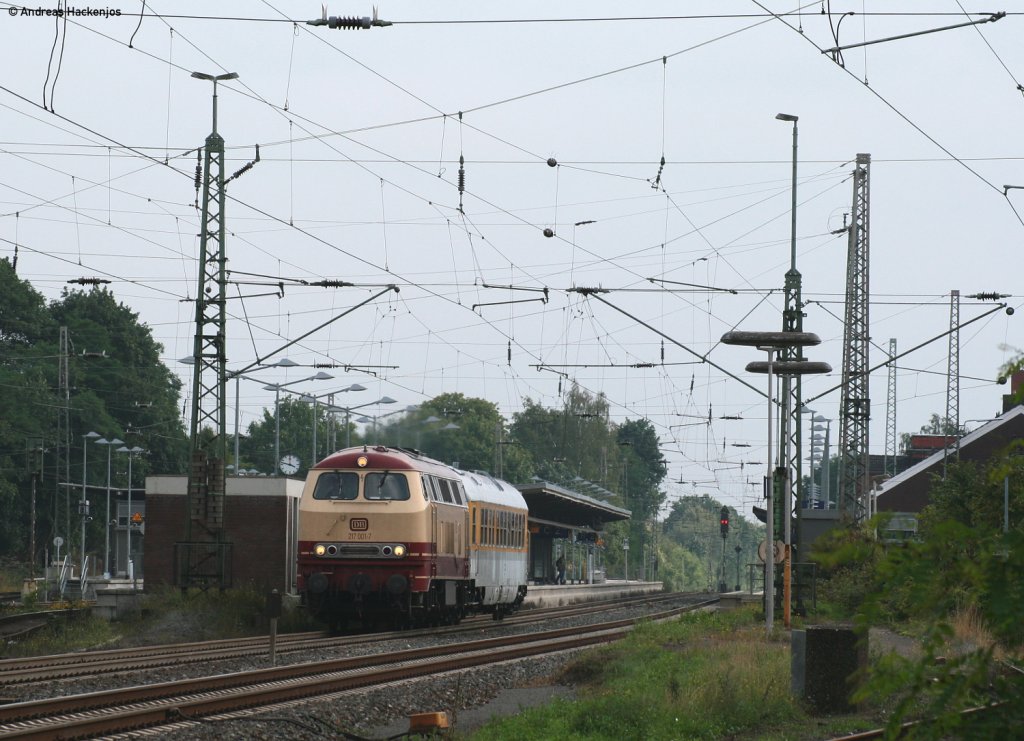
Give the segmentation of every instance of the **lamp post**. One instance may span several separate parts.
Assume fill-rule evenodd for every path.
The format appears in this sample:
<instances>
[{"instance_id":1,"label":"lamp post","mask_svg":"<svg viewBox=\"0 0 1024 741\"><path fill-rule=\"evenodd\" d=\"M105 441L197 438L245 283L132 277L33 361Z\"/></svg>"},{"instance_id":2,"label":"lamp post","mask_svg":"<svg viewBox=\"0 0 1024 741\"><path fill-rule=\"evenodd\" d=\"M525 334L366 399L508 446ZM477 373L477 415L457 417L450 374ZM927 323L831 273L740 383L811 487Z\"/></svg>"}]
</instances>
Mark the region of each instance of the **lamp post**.
<instances>
[{"instance_id":1,"label":"lamp post","mask_svg":"<svg viewBox=\"0 0 1024 741\"><path fill-rule=\"evenodd\" d=\"M329 411L333 413L343 411L345 412L346 428L346 447L351 447L351 431L350 416L352 411L363 408L379 404L389 404L398 403L392 397L384 396L377 400L350 407L342 407L332 406L328 407Z\"/></svg>"},{"instance_id":2,"label":"lamp post","mask_svg":"<svg viewBox=\"0 0 1024 741\"><path fill-rule=\"evenodd\" d=\"M746 367L747 372L766 373L768 378L768 466L764 484L766 501L765 578L765 601L766 629L770 633L773 627L774 611L774 523L772 452L773 443L772 394L773 373L781 376L828 372L832 369L827 363L776 359L777 354L787 349L820 344L820 339L815 333L801 332L785 332L731 331L723 335L720 341L724 344L754 347L767 353L767 361L752 361ZM790 528L791 490L786 486L786 504L782 509L785 533L784 609L785 625L789 628L789 622ZM788 470L788 451L783 458Z\"/></svg>"},{"instance_id":3,"label":"lamp post","mask_svg":"<svg viewBox=\"0 0 1024 741\"><path fill-rule=\"evenodd\" d=\"M205 73L194 71L190 76L196 79L211 81L213 82L213 117L212 124L213 132L217 132L217 82L224 81L238 78L238 74L234 72L217 75L212 75Z\"/></svg>"},{"instance_id":4,"label":"lamp post","mask_svg":"<svg viewBox=\"0 0 1024 741\"><path fill-rule=\"evenodd\" d=\"M275 390L275 438L274 461L273 471L275 476L280 473L280 417L279 410L280 390L285 387L299 383L312 380L328 380L334 377L326 372L321 371L311 376L293 381L279 384L269 384L264 386L264 390Z\"/></svg>"},{"instance_id":5,"label":"lamp post","mask_svg":"<svg viewBox=\"0 0 1024 741\"><path fill-rule=\"evenodd\" d=\"M89 440L100 438L99 434L93 431L83 434L82 492L80 500L79 511L81 522L81 548L80 552L81 558L81 562L80 578L84 578L85 563L86 559L86 526L89 514L89 502L87 496L87 453Z\"/></svg>"},{"instance_id":6,"label":"lamp post","mask_svg":"<svg viewBox=\"0 0 1024 741\"><path fill-rule=\"evenodd\" d=\"M419 406L415 405L409 405L402 409L379 415L371 415L365 414L355 420L358 423L372 423L373 427L373 434L376 438L377 432L377 420L402 413L411 413L419 410ZM454 428L459 428L456 424Z\"/></svg>"},{"instance_id":7,"label":"lamp post","mask_svg":"<svg viewBox=\"0 0 1024 741\"><path fill-rule=\"evenodd\" d=\"M819 431L823 429L825 433L823 443L823 455L821 459L819 476L820 496L824 503L825 509L832 509L830 492L831 484L829 445L831 420L824 417L823 415L818 414L813 417L815 425L812 431ZM825 427L821 428L821 423L825 423Z\"/></svg>"},{"instance_id":8,"label":"lamp post","mask_svg":"<svg viewBox=\"0 0 1024 741\"><path fill-rule=\"evenodd\" d=\"M110 563L110 504L111 482L111 450L115 445L119 446L124 445L124 442L116 437L110 440L102 438L95 440L95 444L106 446L107 452L107 465L105 523L104 574L104 579L108 580L111 578Z\"/></svg>"},{"instance_id":9,"label":"lamp post","mask_svg":"<svg viewBox=\"0 0 1024 741\"><path fill-rule=\"evenodd\" d=\"M332 400L335 393L340 393L354 391L365 391L367 388L357 383L337 390L337 391L317 395L303 394L299 396L300 401L312 404L312 419L313 423L312 436L312 461L311 465L316 463L318 455L317 435L318 429L317 407L319 398L328 397Z\"/></svg>"},{"instance_id":10,"label":"lamp post","mask_svg":"<svg viewBox=\"0 0 1024 741\"><path fill-rule=\"evenodd\" d=\"M234 460L236 476L239 470L240 443L239 438L240 403L239 388L239 384L242 377L246 378L250 380L256 380L239 373L235 373L235 399L234 422ZM265 367L294 367L299 365L299 364L287 358L281 358L278 362Z\"/></svg>"},{"instance_id":11,"label":"lamp post","mask_svg":"<svg viewBox=\"0 0 1024 741\"><path fill-rule=\"evenodd\" d=\"M137 446L130 448L123 446L116 451L128 454L127 525L126 556L126 577L132 581L134 587L134 579L133 564L131 555L132 501L132 466L134 455L145 452L141 447Z\"/></svg>"}]
</instances>

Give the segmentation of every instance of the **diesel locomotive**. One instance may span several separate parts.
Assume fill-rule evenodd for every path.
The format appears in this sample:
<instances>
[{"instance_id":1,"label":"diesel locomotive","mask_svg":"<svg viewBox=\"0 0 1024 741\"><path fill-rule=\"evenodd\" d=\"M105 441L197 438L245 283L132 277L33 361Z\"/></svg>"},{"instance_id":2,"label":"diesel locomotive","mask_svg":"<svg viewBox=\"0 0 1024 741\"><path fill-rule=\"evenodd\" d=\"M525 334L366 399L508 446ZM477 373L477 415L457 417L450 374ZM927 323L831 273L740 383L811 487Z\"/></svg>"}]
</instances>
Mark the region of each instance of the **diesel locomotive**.
<instances>
[{"instance_id":1,"label":"diesel locomotive","mask_svg":"<svg viewBox=\"0 0 1024 741\"><path fill-rule=\"evenodd\" d=\"M484 473L461 471L409 449L380 446L364 446L340 450L317 463L308 474L299 507L298 588L305 605L336 628L354 619L369 625L408 626L459 622L469 612L490 612L497 619L518 608L526 594L529 535L527 503L515 486Z\"/></svg>"}]
</instances>

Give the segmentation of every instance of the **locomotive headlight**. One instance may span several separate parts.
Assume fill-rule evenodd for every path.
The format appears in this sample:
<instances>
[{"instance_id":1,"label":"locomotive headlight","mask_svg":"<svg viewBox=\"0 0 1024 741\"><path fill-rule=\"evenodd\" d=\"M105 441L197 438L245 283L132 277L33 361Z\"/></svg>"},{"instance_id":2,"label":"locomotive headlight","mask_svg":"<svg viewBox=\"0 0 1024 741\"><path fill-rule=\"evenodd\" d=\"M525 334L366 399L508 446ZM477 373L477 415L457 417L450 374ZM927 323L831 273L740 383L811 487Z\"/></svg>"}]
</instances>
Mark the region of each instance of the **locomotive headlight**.
<instances>
[{"instance_id":1,"label":"locomotive headlight","mask_svg":"<svg viewBox=\"0 0 1024 741\"><path fill-rule=\"evenodd\" d=\"M326 552L326 547L322 544L317 544L314 549L315 555L320 556L324 556Z\"/></svg>"},{"instance_id":2,"label":"locomotive headlight","mask_svg":"<svg viewBox=\"0 0 1024 741\"><path fill-rule=\"evenodd\" d=\"M397 557L404 557L406 554L406 549L404 545L395 545L393 551L394 555Z\"/></svg>"}]
</instances>

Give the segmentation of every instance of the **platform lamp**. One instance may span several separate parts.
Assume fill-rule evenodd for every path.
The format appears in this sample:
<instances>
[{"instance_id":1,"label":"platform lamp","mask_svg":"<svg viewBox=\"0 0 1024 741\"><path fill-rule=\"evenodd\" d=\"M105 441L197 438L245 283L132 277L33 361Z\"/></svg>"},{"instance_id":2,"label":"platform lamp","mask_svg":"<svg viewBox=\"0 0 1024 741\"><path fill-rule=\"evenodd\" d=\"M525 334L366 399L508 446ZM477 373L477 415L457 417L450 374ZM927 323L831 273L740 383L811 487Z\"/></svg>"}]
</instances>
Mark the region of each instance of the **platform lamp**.
<instances>
[{"instance_id":1,"label":"platform lamp","mask_svg":"<svg viewBox=\"0 0 1024 741\"><path fill-rule=\"evenodd\" d=\"M721 339L722 344L754 347L767 353L767 361L753 361L747 364L746 372L767 373L768 399L768 441L767 470L764 482L766 505L766 534L764 551L765 569L765 607L766 629L769 633L773 630L774 614L774 523L772 451L773 415L773 375L795 375L830 372L831 365L821 362L775 359L778 353L793 347L820 345L820 339L816 334L808 332L748 331L733 330L724 334ZM790 524L791 492L787 484L787 501L783 511L785 536L784 607L785 626L789 626L790 605L789 601L791 553L789 537ZM784 429L788 430L789 399L787 394L783 413L787 423ZM788 442L788 431L784 435Z\"/></svg>"},{"instance_id":2,"label":"platform lamp","mask_svg":"<svg viewBox=\"0 0 1024 741\"><path fill-rule=\"evenodd\" d=\"M111 577L110 564L110 523L111 465L111 451L114 446L122 446L125 442L115 437L110 440L101 437L93 442L96 444L105 446L107 450L107 463L105 524L104 575L104 579L109 580Z\"/></svg>"},{"instance_id":3,"label":"platform lamp","mask_svg":"<svg viewBox=\"0 0 1024 741\"><path fill-rule=\"evenodd\" d=\"M306 394L300 394L299 400L312 405L312 418L313 422L312 435L312 446L313 452L311 466L316 464L318 457L318 447L317 443L318 431L317 417L318 403L319 398L332 397L337 393L361 391L367 390L366 387L356 383L340 389L336 391L318 395Z\"/></svg>"},{"instance_id":4,"label":"platform lamp","mask_svg":"<svg viewBox=\"0 0 1024 741\"><path fill-rule=\"evenodd\" d=\"M84 574L86 563L86 526L89 514L89 503L87 495L87 458L88 442L102 437L93 430L83 435L82 493L79 505L79 512L81 523L81 573L80 578L84 578Z\"/></svg>"},{"instance_id":5,"label":"platform lamp","mask_svg":"<svg viewBox=\"0 0 1024 741\"><path fill-rule=\"evenodd\" d=\"M117 452L128 454L127 525L126 564L126 575L132 582L134 587L134 576L133 565L131 555L131 541L132 515L131 511L132 507L132 465L134 456L146 451L137 445L130 448L123 446L117 449Z\"/></svg>"},{"instance_id":6,"label":"platform lamp","mask_svg":"<svg viewBox=\"0 0 1024 741\"><path fill-rule=\"evenodd\" d=\"M275 435L274 466L273 471L274 475L278 475L281 471L280 466L281 461L280 456L280 390L285 387L299 383L312 380L329 380L334 377L322 370L314 375L288 382L277 384L268 384L264 386L264 390L275 390Z\"/></svg>"}]
</instances>

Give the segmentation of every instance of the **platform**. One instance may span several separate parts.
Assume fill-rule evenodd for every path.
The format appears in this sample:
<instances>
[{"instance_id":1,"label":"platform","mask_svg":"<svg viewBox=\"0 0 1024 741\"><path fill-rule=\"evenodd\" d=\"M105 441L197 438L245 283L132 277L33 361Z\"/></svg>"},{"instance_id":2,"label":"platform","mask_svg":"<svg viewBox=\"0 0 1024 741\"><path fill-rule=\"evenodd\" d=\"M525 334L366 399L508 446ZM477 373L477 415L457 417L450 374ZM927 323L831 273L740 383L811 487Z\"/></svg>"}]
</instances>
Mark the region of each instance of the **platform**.
<instances>
[{"instance_id":1,"label":"platform","mask_svg":"<svg viewBox=\"0 0 1024 741\"><path fill-rule=\"evenodd\" d=\"M565 606L576 603L608 600L651 593L663 592L663 582L652 582L612 580L597 584L534 585L529 586L523 607L527 609Z\"/></svg>"}]
</instances>

